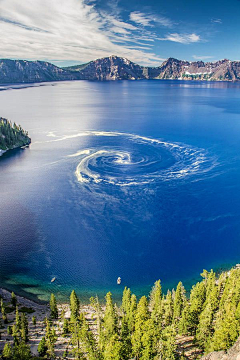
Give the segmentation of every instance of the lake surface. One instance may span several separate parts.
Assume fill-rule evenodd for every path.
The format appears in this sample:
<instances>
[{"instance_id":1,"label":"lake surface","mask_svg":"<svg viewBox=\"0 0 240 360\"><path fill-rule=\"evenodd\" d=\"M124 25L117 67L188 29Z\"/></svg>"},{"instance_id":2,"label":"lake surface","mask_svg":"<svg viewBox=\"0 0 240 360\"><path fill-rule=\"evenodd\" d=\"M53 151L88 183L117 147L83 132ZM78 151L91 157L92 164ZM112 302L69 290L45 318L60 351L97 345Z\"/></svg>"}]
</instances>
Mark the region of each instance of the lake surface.
<instances>
[{"instance_id":1,"label":"lake surface","mask_svg":"<svg viewBox=\"0 0 240 360\"><path fill-rule=\"evenodd\" d=\"M78 81L48 84L27 88L0 90L0 115L18 123L29 132L32 141L31 148L9 152L0 158L0 285L31 297L36 297L40 300L48 299L50 292L55 292L60 300L66 299L74 287L83 301L96 294L102 298L110 289L117 300L126 285L139 295L147 294L156 280L161 279L165 289L175 286L181 279L188 289L204 268L208 270L230 266L240 262L240 84L176 81L145 81L93 82ZM120 275L123 283L117 287L116 280ZM57 281L51 283L53 276Z\"/></svg>"}]
</instances>

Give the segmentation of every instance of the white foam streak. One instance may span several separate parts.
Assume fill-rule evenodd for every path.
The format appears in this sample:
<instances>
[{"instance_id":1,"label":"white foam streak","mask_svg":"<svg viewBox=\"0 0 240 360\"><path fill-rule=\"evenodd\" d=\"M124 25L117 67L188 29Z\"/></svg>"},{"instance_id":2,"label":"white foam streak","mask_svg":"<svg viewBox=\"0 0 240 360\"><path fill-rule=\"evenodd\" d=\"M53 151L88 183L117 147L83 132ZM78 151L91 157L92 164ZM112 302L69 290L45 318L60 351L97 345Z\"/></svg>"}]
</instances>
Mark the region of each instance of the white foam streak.
<instances>
[{"instance_id":1,"label":"white foam streak","mask_svg":"<svg viewBox=\"0 0 240 360\"><path fill-rule=\"evenodd\" d=\"M101 183L122 186L145 185L157 180L162 181L169 181L175 179L183 179L187 176L194 175L201 175L210 171L216 164L216 160L208 156L206 151L182 144L164 142L161 140L127 133L115 132L91 131L87 131L76 134L66 136L52 141L61 141L78 137L83 136L116 137L124 137L124 141L131 144L130 151L119 150L119 147L115 149L115 144L105 148L99 149L99 147L88 149L83 149L67 157L81 157L80 161L76 169L75 174L79 183L93 183L97 184ZM163 152L167 158L166 165L162 160Z\"/></svg>"}]
</instances>

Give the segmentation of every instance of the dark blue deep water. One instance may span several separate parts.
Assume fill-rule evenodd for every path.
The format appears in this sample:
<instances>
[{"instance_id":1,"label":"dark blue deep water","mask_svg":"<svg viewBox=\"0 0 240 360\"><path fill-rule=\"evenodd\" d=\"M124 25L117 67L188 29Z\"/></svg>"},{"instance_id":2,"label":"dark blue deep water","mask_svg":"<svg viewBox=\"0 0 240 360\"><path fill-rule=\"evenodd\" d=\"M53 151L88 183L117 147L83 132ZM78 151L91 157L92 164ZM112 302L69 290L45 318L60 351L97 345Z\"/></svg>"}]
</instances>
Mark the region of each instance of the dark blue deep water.
<instances>
[{"instance_id":1,"label":"dark blue deep water","mask_svg":"<svg viewBox=\"0 0 240 360\"><path fill-rule=\"evenodd\" d=\"M117 299L126 285L139 295L147 294L154 282L160 278L165 288L175 286L181 279L187 288L196 280L203 269L217 269L227 267L240 262L240 84L219 82L150 81L88 82L82 81L48 84L28 88L0 90L0 115L18 123L28 130L32 140L30 148L6 153L0 160L0 285L39 300L47 299L50 292L55 292L63 301L74 287L84 301L96 293L102 298L109 289ZM116 280L120 275L123 283L117 287ZM51 283L53 276L57 281Z\"/></svg>"}]
</instances>

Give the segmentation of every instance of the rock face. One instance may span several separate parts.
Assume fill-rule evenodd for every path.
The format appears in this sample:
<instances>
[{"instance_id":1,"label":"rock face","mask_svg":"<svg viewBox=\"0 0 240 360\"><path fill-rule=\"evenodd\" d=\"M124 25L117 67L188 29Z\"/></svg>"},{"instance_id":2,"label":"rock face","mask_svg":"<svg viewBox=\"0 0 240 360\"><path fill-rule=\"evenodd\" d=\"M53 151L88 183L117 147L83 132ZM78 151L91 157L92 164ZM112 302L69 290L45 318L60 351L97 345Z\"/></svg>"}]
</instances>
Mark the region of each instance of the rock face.
<instances>
[{"instance_id":1,"label":"rock face","mask_svg":"<svg viewBox=\"0 0 240 360\"><path fill-rule=\"evenodd\" d=\"M225 351L213 352L201 358L201 360L240 360L240 338L238 338L238 339L234 345L226 352Z\"/></svg>"},{"instance_id":2,"label":"rock face","mask_svg":"<svg viewBox=\"0 0 240 360\"><path fill-rule=\"evenodd\" d=\"M227 60L223 60L215 62L207 62L205 63L201 61L191 62L170 58L162 63L159 67L145 67L134 63L125 58L114 56L104 58L95 60L85 64L62 68L57 67L50 63L41 61L10 60L6 59L0 60L0 84L15 83L26 83L69 80L93 80L97 81L112 80L129 80L152 79L206 80L207 81L235 81L240 80L240 62Z\"/></svg>"},{"instance_id":3,"label":"rock face","mask_svg":"<svg viewBox=\"0 0 240 360\"><path fill-rule=\"evenodd\" d=\"M226 59L215 62L209 62L205 63L201 61L193 62L183 61L171 58L161 64L159 68L159 74L156 78L163 79L177 79L196 80L229 81L233 81L240 80L240 62L232 61Z\"/></svg>"},{"instance_id":4,"label":"rock face","mask_svg":"<svg viewBox=\"0 0 240 360\"><path fill-rule=\"evenodd\" d=\"M70 71L75 74L79 72L81 79L90 80L127 80L150 79L169 79L192 80L198 80L233 81L240 80L240 62L226 60L222 60L217 62L209 62L205 63L201 61L193 62L184 61L170 58L164 62L158 67L142 67L126 59L115 56L105 58L96 60L84 65L66 68L66 70Z\"/></svg>"},{"instance_id":5,"label":"rock face","mask_svg":"<svg viewBox=\"0 0 240 360\"><path fill-rule=\"evenodd\" d=\"M53 64L47 62L39 61L12 60L7 59L0 59L0 84L15 83L30 83L43 82L63 80L73 80L77 78L77 74L74 75L70 72L53 65Z\"/></svg>"},{"instance_id":6,"label":"rock face","mask_svg":"<svg viewBox=\"0 0 240 360\"><path fill-rule=\"evenodd\" d=\"M147 78L147 69L132 62L125 58L115 56L111 56L105 58L92 61L86 64L81 67L77 66L65 68L66 70L70 70L73 73L79 72L81 75L81 79L88 80L101 80L99 81L108 80L134 80L143 79Z\"/></svg>"}]
</instances>

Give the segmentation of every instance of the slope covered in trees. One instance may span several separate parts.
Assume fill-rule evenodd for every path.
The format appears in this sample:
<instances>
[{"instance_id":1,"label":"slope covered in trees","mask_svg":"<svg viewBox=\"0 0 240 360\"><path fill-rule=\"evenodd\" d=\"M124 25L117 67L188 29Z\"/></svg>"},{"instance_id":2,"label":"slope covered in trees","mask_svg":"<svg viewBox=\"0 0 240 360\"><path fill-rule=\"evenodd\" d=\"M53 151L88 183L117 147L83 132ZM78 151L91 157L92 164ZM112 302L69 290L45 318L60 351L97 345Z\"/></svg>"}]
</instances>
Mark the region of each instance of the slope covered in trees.
<instances>
[{"instance_id":1,"label":"slope covered in trees","mask_svg":"<svg viewBox=\"0 0 240 360\"><path fill-rule=\"evenodd\" d=\"M11 122L6 119L2 118L0 118L0 150L7 150L19 147L30 144L31 140L28 136L28 133L21 128L21 126L16 124L16 123L12 124Z\"/></svg>"},{"instance_id":2,"label":"slope covered in trees","mask_svg":"<svg viewBox=\"0 0 240 360\"><path fill-rule=\"evenodd\" d=\"M139 360L158 359L162 360L187 359L198 359L201 355L190 356L183 346L179 346L179 338L188 336L194 338L194 347L200 349L202 354L213 351L226 350L232 346L239 336L240 328L240 269L236 268L217 277L213 271L202 273L202 280L193 286L188 297L181 281L175 290L162 294L161 281L156 281L149 297L143 296L138 300L128 287L124 289L121 306L114 304L111 293L107 293L105 304L101 305L97 298L91 298L92 320L88 317L75 292L70 293L70 306L58 308L55 296L51 294L49 315L44 321L45 331L38 346L39 357L50 359L54 358L58 347L60 338L64 339L65 350L60 358L66 359L111 360L123 360L132 359ZM30 349L28 342L30 338L26 316L19 314L16 299L12 295L12 302L15 313L15 320L10 325L9 333L11 337L11 341L5 343L2 355L4 359L31 359ZM7 307L2 300L1 305L2 323L8 323ZM31 318L35 323L39 320ZM22 352L24 357L19 356Z\"/></svg>"}]
</instances>

